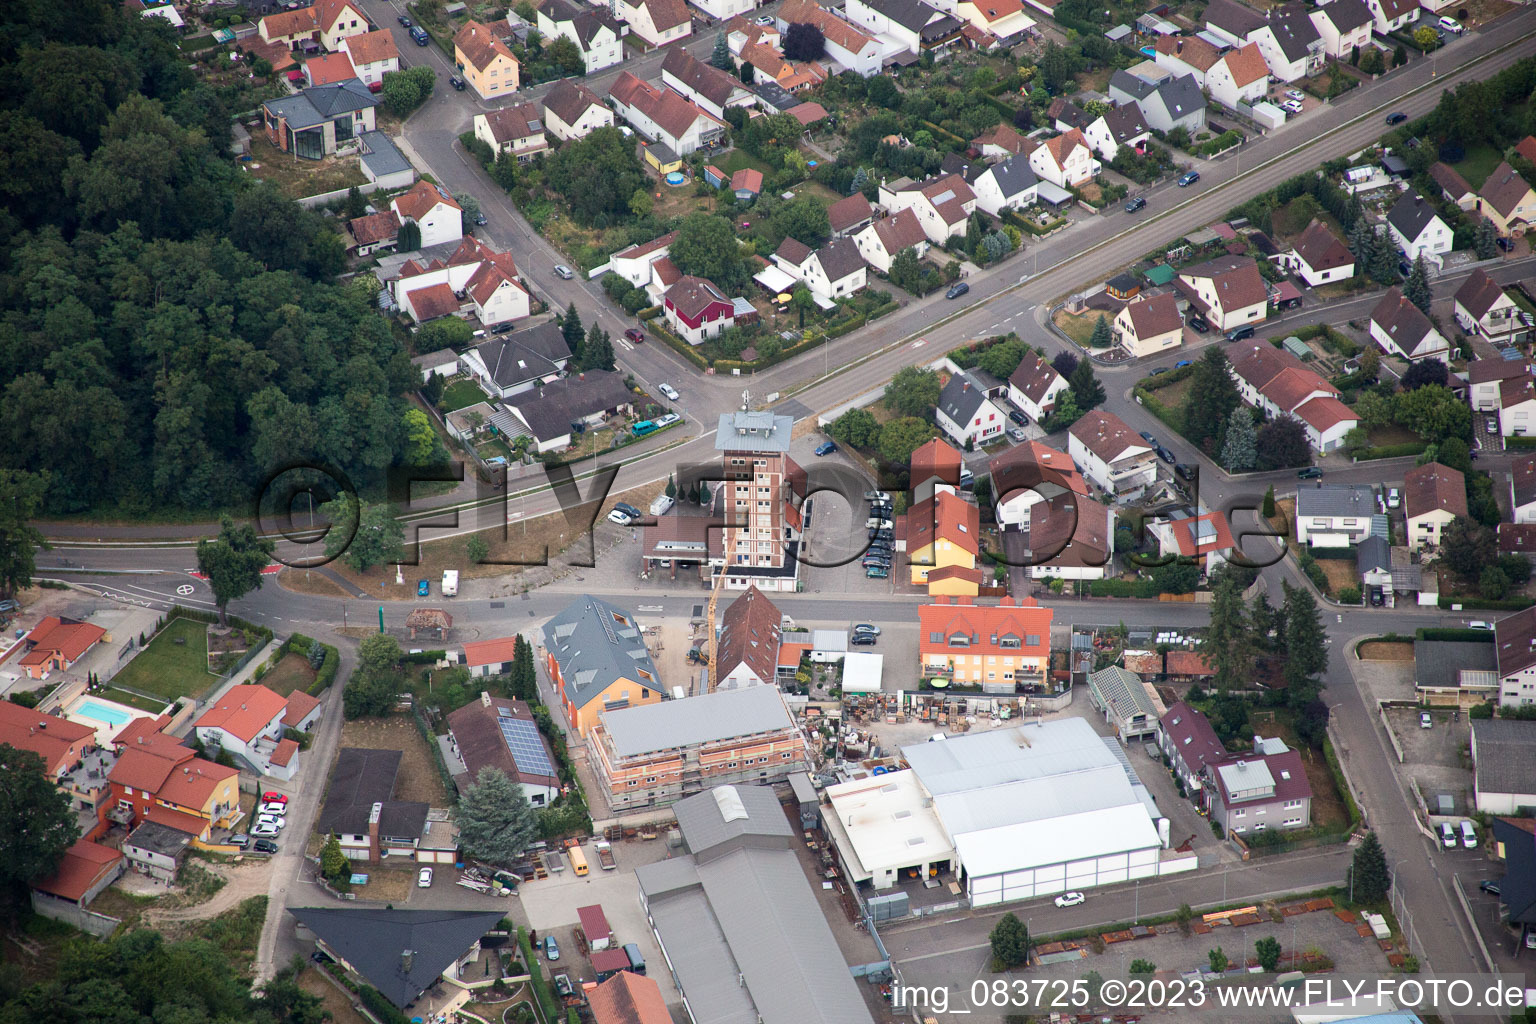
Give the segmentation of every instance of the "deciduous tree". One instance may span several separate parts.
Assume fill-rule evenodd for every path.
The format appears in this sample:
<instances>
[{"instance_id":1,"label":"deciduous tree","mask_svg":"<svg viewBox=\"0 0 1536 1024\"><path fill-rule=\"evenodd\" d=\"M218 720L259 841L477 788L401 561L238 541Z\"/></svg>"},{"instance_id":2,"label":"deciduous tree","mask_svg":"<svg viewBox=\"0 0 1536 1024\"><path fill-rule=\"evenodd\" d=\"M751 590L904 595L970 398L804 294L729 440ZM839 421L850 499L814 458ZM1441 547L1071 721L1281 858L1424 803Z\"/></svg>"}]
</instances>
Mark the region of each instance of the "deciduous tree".
<instances>
[{"instance_id":1,"label":"deciduous tree","mask_svg":"<svg viewBox=\"0 0 1536 1024\"><path fill-rule=\"evenodd\" d=\"M1208 952L1208 961L1211 969L1214 973L1219 974L1223 973L1229 965L1229 959L1219 945Z\"/></svg>"},{"instance_id":2,"label":"deciduous tree","mask_svg":"<svg viewBox=\"0 0 1536 1024\"><path fill-rule=\"evenodd\" d=\"M45 764L41 755L0 743L0 881L15 887L52 873L65 852L81 834L69 797L47 777Z\"/></svg>"},{"instance_id":3,"label":"deciduous tree","mask_svg":"<svg viewBox=\"0 0 1536 1024\"><path fill-rule=\"evenodd\" d=\"M723 218L709 213L695 212L684 218L678 228L678 233L669 250L670 258L682 273L707 279L728 291L746 283L745 263L731 223Z\"/></svg>"},{"instance_id":4,"label":"deciduous tree","mask_svg":"<svg viewBox=\"0 0 1536 1024\"><path fill-rule=\"evenodd\" d=\"M269 563L275 548L275 541L260 537L250 523L237 525L227 516L221 520L220 532L216 538L200 540L196 553L199 570L207 579L214 596L221 626L227 626L227 604L262 586L261 572Z\"/></svg>"},{"instance_id":5,"label":"deciduous tree","mask_svg":"<svg viewBox=\"0 0 1536 1024\"><path fill-rule=\"evenodd\" d=\"M825 55L825 40L821 29L814 24L808 23L792 23L787 27L782 38L782 47L785 57L790 60L805 62L820 60Z\"/></svg>"},{"instance_id":6,"label":"deciduous tree","mask_svg":"<svg viewBox=\"0 0 1536 1024\"><path fill-rule=\"evenodd\" d=\"M907 464L915 450L935 436L936 432L933 426L926 421L915 417L901 417L887 422L881 430L879 441L879 453L886 462L893 464Z\"/></svg>"},{"instance_id":7,"label":"deciduous tree","mask_svg":"<svg viewBox=\"0 0 1536 1024\"><path fill-rule=\"evenodd\" d=\"M1261 470L1288 468L1308 465L1311 460L1311 447L1304 426L1295 418L1286 414L1267 423L1258 431L1256 467Z\"/></svg>"},{"instance_id":8,"label":"deciduous tree","mask_svg":"<svg viewBox=\"0 0 1536 1024\"><path fill-rule=\"evenodd\" d=\"M21 470L0 468L0 596L11 598L20 590L30 586L35 568L35 551L50 549L46 539L32 523L43 507L50 478L48 471L33 473Z\"/></svg>"},{"instance_id":9,"label":"deciduous tree","mask_svg":"<svg viewBox=\"0 0 1536 1024\"><path fill-rule=\"evenodd\" d=\"M1272 973L1277 969L1281 958L1282 950L1279 941L1272 935L1258 940L1255 944L1255 954L1259 964L1265 972Z\"/></svg>"},{"instance_id":10,"label":"deciduous tree","mask_svg":"<svg viewBox=\"0 0 1536 1024\"><path fill-rule=\"evenodd\" d=\"M940 395L941 387L937 373L931 370L917 367L902 367L886 387L883 400L885 406L902 417L932 417Z\"/></svg>"}]
</instances>

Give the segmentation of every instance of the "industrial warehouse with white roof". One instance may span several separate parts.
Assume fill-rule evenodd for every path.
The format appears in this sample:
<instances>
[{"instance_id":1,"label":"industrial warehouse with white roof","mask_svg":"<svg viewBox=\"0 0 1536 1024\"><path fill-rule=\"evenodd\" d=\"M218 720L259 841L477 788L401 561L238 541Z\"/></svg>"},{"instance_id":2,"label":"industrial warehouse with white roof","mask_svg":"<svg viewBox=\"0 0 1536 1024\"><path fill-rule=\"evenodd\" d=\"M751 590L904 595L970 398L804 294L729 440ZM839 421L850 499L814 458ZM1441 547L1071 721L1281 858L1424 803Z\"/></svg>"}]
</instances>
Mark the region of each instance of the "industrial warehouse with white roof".
<instances>
[{"instance_id":1,"label":"industrial warehouse with white roof","mask_svg":"<svg viewBox=\"0 0 1536 1024\"><path fill-rule=\"evenodd\" d=\"M1169 825L1113 739L1102 738L1081 718L1001 729L901 748L909 768L830 787L826 793L832 809L825 821L851 877L879 888L894 886L902 877L930 877L948 868L958 873L972 906L983 906L1194 869L1194 856L1165 856Z\"/></svg>"}]
</instances>

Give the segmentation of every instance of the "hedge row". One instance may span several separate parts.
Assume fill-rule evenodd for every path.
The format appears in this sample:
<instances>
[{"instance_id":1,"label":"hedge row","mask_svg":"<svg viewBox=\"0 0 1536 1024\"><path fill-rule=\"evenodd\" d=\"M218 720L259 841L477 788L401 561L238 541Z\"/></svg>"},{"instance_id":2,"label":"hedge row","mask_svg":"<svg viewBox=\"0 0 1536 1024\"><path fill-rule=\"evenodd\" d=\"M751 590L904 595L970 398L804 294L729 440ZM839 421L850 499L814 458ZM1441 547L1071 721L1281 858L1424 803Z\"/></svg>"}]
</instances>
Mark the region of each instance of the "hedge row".
<instances>
[{"instance_id":1,"label":"hedge row","mask_svg":"<svg viewBox=\"0 0 1536 1024\"><path fill-rule=\"evenodd\" d=\"M1194 373L1196 367L1192 365L1175 369L1163 374L1144 378L1138 383L1138 387L1145 391L1153 391L1161 389L1182 381Z\"/></svg>"},{"instance_id":2,"label":"hedge row","mask_svg":"<svg viewBox=\"0 0 1536 1024\"><path fill-rule=\"evenodd\" d=\"M1004 210L1000 218L1004 223L1012 225L1029 234L1036 237L1042 236L1056 229L1065 222L1065 218L1057 218L1045 227L1040 227L1012 210Z\"/></svg>"},{"instance_id":3,"label":"hedge row","mask_svg":"<svg viewBox=\"0 0 1536 1024\"><path fill-rule=\"evenodd\" d=\"M1359 461L1364 461L1412 456L1416 456L1423 453L1428 446L1428 441L1415 441L1369 448L1355 458Z\"/></svg>"},{"instance_id":4,"label":"hedge row","mask_svg":"<svg viewBox=\"0 0 1536 1024\"><path fill-rule=\"evenodd\" d=\"M649 325L649 330L656 336L660 338L671 348L696 366L702 369L708 369L708 362L702 354L684 340L676 335L659 321L653 317Z\"/></svg>"},{"instance_id":5,"label":"hedge row","mask_svg":"<svg viewBox=\"0 0 1536 1024\"><path fill-rule=\"evenodd\" d=\"M1310 549L1314 559L1343 559L1352 561L1356 559L1356 553L1354 549L1347 547L1340 548L1324 547L1314 547Z\"/></svg>"},{"instance_id":6,"label":"hedge row","mask_svg":"<svg viewBox=\"0 0 1536 1024\"><path fill-rule=\"evenodd\" d=\"M196 621L217 625L219 618L218 613L189 608L174 603L161 619L162 624L168 623L177 617L184 617ZM269 627L258 625L233 615L226 615L228 626L261 634L267 641L273 637L273 632Z\"/></svg>"},{"instance_id":7,"label":"hedge row","mask_svg":"<svg viewBox=\"0 0 1536 1024\"><path fill-rule=\"evenodd\" d=\"M517 934L519 946L529 970L531 983L545 1020L553 1020L558 1008L549 989L545 973L534 954L527 930L519 925Z\"/></svg>"},{"instance_id":8,"label":"hedge row","mask_svg":"<svg viewBox=\"0 0 1536 1024\"><path fill-rule=\"evenodd\" d=\"M1536 602L1528 598L1515 598L1499 600L1441 595L1438 606L1448 611L1455 604L1463 609L1519 611L1532 606Z\"/></svg>"},{"instance_id":9,"label":"hedge row","mask_svg":"<svg viewBox=\"0 0 1536 1024\"><path fill-rule=\"evenodd\" d=\"M1090 595L1097 597L1117 597L1156 598L1160 591L1151 578L1132 580L1096 580L1090 582Z\"/></svg>"},{"instance_id":10,"label":"hedge row","mask_svg":"<svg viewBox=\"0 0 1536 1024\"><path fill-rule=\"evenodd\" d=\"M339 653L336 647L326 644L320 644L325 652L324 658L313 682L306 692L310 695L318 697L334 682L339 668ZM286 641L285 646L307 656L317 641L303 634L295 633Z\"/></svg>"},{"instance_id":11,"label":"hedge row","mask_svg":"<svg viewBox=\"0 0 1536 1024\"><path fill-rule=\"evenodd\" d=\"M442 650L426 650L405 654L404 661L409 664L419 664L432 665L446 657L446 652Z\"/></svg>"},{"instance_id":12,"label":"hedge row","mask_svg":"<svg viewBox=\"0 0 1536 1024\"><path fill-rule=\"evenodd\" d=\"M1504 438L1505 448L1528 449L1536 448L1536 436L1512 436Z\"/></svg>"},{"instance_id":13,"label":"hedge row","mask_svg":"<svg viewBox=\"0 0 1536 1024\"><path fill-rule=\"evenodd\" d=\"M1474 642L1494 643L1497 637L1493 631L1451 627L1426 627L1415 630L1415 639L1430 641Z\"/></svg>"}]
</instances>

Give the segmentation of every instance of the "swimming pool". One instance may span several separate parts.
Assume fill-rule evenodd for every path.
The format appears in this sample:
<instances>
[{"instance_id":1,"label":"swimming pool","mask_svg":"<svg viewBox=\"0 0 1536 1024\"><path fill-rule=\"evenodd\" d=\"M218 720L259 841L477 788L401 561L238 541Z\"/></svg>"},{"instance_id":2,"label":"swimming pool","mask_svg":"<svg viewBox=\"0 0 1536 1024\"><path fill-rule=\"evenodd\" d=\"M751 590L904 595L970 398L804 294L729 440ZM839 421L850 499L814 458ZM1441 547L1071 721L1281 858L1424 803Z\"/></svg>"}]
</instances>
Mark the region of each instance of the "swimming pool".
<instances>
[{"instance_id":1,"label":"swimming pool","mask_svg":"<svg viewBox=\"0 0 1536 1024\"><path fill-rule=\"evenodd\" d=\"M128 712L112 707L105 706L93 700L86 699L77 703L73 709L75 713L115 727L124 726L136 716Z\"/></svg>"}]
</instances>

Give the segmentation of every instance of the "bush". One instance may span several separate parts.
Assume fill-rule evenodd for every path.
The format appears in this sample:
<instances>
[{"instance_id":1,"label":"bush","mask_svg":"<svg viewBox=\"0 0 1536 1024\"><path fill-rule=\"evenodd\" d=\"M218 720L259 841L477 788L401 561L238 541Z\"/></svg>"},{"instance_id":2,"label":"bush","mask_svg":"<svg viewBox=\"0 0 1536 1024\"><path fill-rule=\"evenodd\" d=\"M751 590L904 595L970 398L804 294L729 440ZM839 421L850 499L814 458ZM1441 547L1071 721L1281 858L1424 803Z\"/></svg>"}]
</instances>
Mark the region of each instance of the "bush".
<instances>
[{"instance_id":1,"label":"bush","mask_svg":"<svg viewBox=\"0 0 1536 1024\"><path fill-rule=\"evenodd\" d=\"M1361 603L1361 587L1352 585L1342 587L1336 595L1338 601L1345 604L1357 604Z\"/></svg>"},{"instance_id":2,"label":"bush","mask_svg":"<svg viewBox=\"0 0 1536 1024\"><path fill-rule=\"evenodd\" d=\"M314 681L308 689L309 695L318 697L334 682L339 668L339 652L334 646L321 644L325 654Z\"/></svg>"},{"instance_id":3,"label":"bush","mask_svg":"<svg viewBox=\"0 0 1536 1024\"><path fill-rule=\"evenodd\" d=\"M357 991L362 1002L372 1015L383 1024L409 1024L408 1018L400 1011L377 989L368 985L361 985Z\"/></svg>"}]
</instances>

